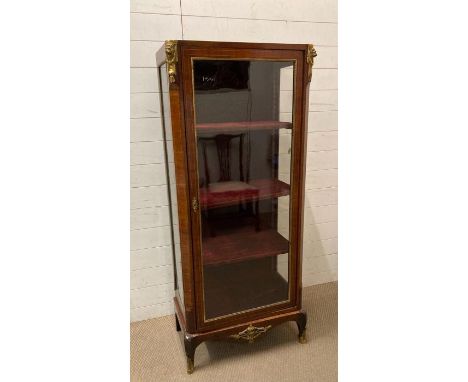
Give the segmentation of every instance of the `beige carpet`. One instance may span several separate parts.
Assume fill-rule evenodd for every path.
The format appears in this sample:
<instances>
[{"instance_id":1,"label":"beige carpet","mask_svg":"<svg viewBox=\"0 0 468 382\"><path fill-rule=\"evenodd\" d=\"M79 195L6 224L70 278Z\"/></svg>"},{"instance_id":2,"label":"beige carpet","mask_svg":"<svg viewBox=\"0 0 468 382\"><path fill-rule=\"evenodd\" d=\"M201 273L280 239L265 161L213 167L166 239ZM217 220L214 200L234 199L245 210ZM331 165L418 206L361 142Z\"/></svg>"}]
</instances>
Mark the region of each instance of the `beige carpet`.
<instances>
[{"instance_id":1,"label":"beige carpet","mask_svg":"<svg viewBox=\"0 0 468 382\"><path fill-rule=\"evenodd\" d=\"M243 343L221 342L216 341L203 343L197 348L195 355L195 369L192 375L186 374L186 360L181 336L175 329L174 317L170 316L138 322L131 324L131 381L145 382L149 381L160 382L172 381L235 382L241 381L250 382L277 381L286 382L290 381L325 382L337 382L337 282L303 288L303 307L307 310L308 316L307 334L308 340L307 344L299 344L297 340L297 328L295 323L285 323L272 328L266 335L258 339L253 344Z\"/></svg>"}]
</instances>

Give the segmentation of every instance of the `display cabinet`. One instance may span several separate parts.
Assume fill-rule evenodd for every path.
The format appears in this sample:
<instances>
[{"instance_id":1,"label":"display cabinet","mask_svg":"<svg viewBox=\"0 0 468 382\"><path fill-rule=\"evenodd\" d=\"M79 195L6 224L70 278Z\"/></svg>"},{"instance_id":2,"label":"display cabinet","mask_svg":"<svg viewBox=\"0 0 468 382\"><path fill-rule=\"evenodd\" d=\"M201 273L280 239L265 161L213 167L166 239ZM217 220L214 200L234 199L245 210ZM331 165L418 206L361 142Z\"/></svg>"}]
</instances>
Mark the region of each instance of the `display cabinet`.
<instances>
[{"instance_id":1,"label":"display cabinet","mask_svg":"<svg viewBox=\"0 0 468 382\"><path fill-rule=\"evenodd\" d=\"M161 103L174 260L176 329L183 332L188 372L193 372L195 348L204 340L222 339L252 342L275 325L288 321L296 321L300 342L305 342L306 314L301 309L301 260L309 82L316 53L313 45L184 41L166 41L156 55L160 81Z\"/></svg>"}]
</instances>

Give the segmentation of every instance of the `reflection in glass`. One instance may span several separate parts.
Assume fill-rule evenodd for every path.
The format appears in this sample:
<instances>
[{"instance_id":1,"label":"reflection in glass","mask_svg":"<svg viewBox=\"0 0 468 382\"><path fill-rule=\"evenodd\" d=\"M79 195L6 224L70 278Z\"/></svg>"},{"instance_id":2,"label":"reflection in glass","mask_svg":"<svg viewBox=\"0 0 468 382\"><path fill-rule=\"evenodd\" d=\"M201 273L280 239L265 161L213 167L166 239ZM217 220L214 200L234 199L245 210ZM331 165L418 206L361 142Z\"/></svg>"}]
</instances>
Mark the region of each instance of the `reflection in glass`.
<instances>
[{"instance_id":1,"label":"reflection in glass","mask_svg":"<svg viewBox=\"0 0 468 382\"><path fill-rule=\"evenodd\" d=\"M210 319L287 301L289 297L289 212L292 116L294 81L294 62L276 61L193 60L195 103L195 112L198 159L199 193L201 216L202 253L205 318Z\"/></svg>"},{"instance_id":2,"label":"reflection in glass","mask_svg":"<svg viewBox=\"0 0 468 382\"><path fill-rule=\"evenodd\" d=\"M167 180L168 188L168 200L170 208L170 214L173 256L174 262L175 286L176 293L179 294L182 304L184 303L184 298L182 277L181 254L179 230L178 211L176 188L173 140L172 136L169 91L169 87L167 71L167 65L163 64L159 69L162 109L162 122L165 146Z\"/></svg>"}]
</instances>

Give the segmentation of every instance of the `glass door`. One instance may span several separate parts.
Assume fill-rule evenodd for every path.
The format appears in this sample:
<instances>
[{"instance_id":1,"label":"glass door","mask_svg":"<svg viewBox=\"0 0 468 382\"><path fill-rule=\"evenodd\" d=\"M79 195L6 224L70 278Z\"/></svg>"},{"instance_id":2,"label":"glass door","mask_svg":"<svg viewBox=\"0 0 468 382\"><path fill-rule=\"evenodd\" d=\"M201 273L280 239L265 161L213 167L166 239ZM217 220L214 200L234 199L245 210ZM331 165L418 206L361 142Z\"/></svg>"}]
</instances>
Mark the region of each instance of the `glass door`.
<instances>
[{"instance_id":1,"label":"glass door","mask_svg":"<svg viewBox=\"0 0 468 382\"><path fill-rule=\"evenodd\" d=\"M192 81L197 188L198 194L200 258L203 323L275 305L286 303L291 300L290 207L294 119L296 60L205 58L191 57Z\"/></svg>"}]
</instances>

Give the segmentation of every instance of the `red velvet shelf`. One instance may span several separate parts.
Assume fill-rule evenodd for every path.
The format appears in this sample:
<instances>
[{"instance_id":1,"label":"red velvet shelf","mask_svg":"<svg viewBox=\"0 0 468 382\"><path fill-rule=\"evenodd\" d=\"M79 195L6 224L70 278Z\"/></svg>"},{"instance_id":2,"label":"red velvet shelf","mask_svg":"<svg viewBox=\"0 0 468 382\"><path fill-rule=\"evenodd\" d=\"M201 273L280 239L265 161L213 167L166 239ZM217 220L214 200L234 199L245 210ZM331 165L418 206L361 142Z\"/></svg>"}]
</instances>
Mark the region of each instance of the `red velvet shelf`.
<instances>
[{"instance_id":1,"label":"red velvet shelf","mask_svg":"<svg viewBox=\"0 0 468 382\"><path fill-rule=\"evenodd\" d=\"M277 179L258 179L256 180L251 180L246 184L251 187L241 190L227 190L220 192L213 192L208 188L204 187L199 189L199 198L201 207L210 209L211 208L223 207L237 204L240 202L260 200L269 199L289 195L291 186Z\"/></svg>"},{"instance_id":2,"label":"red velvet shelf","mask_svg":"<svg viewBox=\"0 0 468 382\"><path fill-rule=\"evenodd\" d=\"M282 129L291 129L293 124L289 122L273 121L246 121L244 122L232 122L212 123L208 123L196 124L196 128L198 132L206 132L215 131L217 132L224 131L255 130Z\"/></svg>"},{"instance_id":3,"label":"red velvet shelf","mask_svg":"<svg viewBox=\"0 0 468 382\"><path fill-rule=\"evenodd\" d=\"M289 249L289 242L275 230L271 229L266 229L257 231L251 226L246 226L241 228L229 231L223 234L219 233L215 237L205 236L202 241L203 261L204 265L214 265L238 262L252 259L256 259L275 256L281 254L288 253Z\"/></svg>"}]
</instances>

